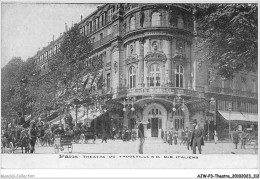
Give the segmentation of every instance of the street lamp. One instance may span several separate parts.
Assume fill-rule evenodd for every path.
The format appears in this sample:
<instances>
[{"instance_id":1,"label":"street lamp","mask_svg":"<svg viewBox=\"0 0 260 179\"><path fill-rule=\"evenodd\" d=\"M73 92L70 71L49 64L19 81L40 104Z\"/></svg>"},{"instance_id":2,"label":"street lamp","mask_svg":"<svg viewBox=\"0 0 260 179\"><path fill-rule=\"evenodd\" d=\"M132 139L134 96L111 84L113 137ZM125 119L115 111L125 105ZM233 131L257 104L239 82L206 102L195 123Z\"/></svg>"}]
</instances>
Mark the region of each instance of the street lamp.
<instances>
[{"instance_id":1,"label":"street lamp","mask_svg":"<svg viewBox=\"0 0 260 179\"><path fill-rule=\"evenodd\" d=\"M173 99L173 109L172 109L174 113L177 109L176 110L176 105L181 104L183 104L181 106L181 110L184 111L184 100L181 96L180 94L177 94L176 98Z\"/></svg>"},{"instance_id":2,"label":"street lamp","mask_svg":"<svg viewBox=\"0 0 260 179\"><path fill-rule=\"evenodd\" d=\"M230 102L228 106L229 114L229 141L231 141L231 115L232 107L232 103Z\"/></svg>"},{"instance_id":3,"label":"street lamp","mask_svg":"<svg viewBox=\"0 0 260 179\"><path fill-rule=\"evenodd\" d=\"M133 98L130 102L130 99L129 101L127 97L125 101L125 98L124 101L122 103L124 107L123 108L124 113L126 111L126 107L127 105L131 105L131 109L129 110L134 111L135 111Z\"/></svg>"},{"instance_id":4,"label":"street lamp","mask_svg":"<svg viewBox=\"0 0 260 179\"><path fill-rule=\"evenodd\" d=\"M210 112L214 114L213 115L215 114L215 104L216 102L214 98L212 97L211 96L210 103ZM212 117L209 117L208 120L208 142L209 140L209 127L210 121Z\"/></svg>"}]
</instances>

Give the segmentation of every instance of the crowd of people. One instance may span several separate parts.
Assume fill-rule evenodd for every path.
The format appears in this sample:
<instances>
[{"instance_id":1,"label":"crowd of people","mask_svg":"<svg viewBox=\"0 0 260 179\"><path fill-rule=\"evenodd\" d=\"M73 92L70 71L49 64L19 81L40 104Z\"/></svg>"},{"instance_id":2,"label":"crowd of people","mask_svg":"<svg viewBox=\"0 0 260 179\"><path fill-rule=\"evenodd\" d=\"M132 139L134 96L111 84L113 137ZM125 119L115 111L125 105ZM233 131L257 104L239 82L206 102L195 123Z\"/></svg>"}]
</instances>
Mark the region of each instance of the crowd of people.
<instances>
[{"instance_id":1,"label":"crowd of people","mask_svg":"<svg viewBox=\"0 0 260 179\"><path fill-rule=\"evenodd\" d=\"M193 152L193 154L196 154L196 147L198 147L198 150L201 155L202 149L201 151L201 146L204 145L203 130L198 124L197 119L193 120L193 126L189 129L187 126L184 131L184 129L179 129L174 130L172 127L170 131L163 131L163 129L161 129L161 139L162 139L164 143L168 143L170 145L186 145L188 150L191 148Z\"/></svg>"}]
</instances>

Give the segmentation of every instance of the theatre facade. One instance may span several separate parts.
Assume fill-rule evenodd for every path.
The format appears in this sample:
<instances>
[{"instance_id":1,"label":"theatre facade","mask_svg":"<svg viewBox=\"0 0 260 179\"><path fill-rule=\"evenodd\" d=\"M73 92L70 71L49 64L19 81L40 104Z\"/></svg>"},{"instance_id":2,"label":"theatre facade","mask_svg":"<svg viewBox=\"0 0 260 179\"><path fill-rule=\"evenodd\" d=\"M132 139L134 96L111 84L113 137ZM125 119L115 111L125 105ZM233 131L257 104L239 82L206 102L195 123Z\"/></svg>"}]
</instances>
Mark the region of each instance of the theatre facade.
<instances>
[{"instance_id":1,"label":"theatre facade","mask_svg":"<svg viewBox=\"0 0 260 179\"><path fill-rule=\"evenodd\" d=\"M238 73L232 81L213 77L213 69L200 61L200 54L197 50L196 41L196 24L193 19L192 9L189 4L104 4L86 18L81 18L79 25L82 36L88 36L93 44L92 56L85 60L85 65L89 67L94 59L102 60L103 66L101 72L105 81L105 93L111 94L112 98L122 112L116 112L109 104L106 110L111 121L115 121L116 127L134 129L140 120L145 126L145 133L147 137L160 137L161 128L165 131L189 128L195 118L210 136L216 130L223 134L224 139L228 128L226 125L228 120L232 120L232 130L240 124L239 120L245 122L242 127L258 123L257 114L257 73ZM59 46L62 36L52 42L35 56L37 60L38 67L42 69L42 73L48 69L48 59Z\"/></svg>"}]
</instances>

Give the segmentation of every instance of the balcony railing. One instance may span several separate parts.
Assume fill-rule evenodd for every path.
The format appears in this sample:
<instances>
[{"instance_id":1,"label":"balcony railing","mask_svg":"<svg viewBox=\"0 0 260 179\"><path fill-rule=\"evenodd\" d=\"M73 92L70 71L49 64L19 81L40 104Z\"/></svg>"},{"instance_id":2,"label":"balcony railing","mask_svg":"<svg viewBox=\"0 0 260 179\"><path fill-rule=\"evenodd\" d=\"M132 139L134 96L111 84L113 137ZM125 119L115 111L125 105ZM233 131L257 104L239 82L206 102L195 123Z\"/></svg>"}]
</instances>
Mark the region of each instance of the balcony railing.
<instances>
[{"instance_id":1,"label":"balcony railing","mask_svg":"<svg viewBox=\"0 0 260 179\"><path fill-rule=\"evenodd\" d=\"M95 49L100 46L111 40L113 38L113 34L109 34L111 35L108 35L105 37L96 42L93 43L93 49Z\"/></svg>"},{"instance_id":2,"label":"balcony railing","mask_svg":"<svg viewBox=\"0 0 260 179\"><path fill-rule=\"evenodd\" d=\"M258 96L258 94L256 93L245 91L238 90L234 89L227 88L213 87L209 87L208 90L208 92L215 93L230 95L237 96L246 97L253 98L257 98Z\"/></svg>"},{"instance_id":3,"label":"balcony railing","mask_svg":"<svg viewBox=\"0 0 260 179\"><path fill-rule=\"evenodd\" d=\"M127 23L126 27L125 27L120 31L124 34L132 31L139 30L143 28L152 28L165 27L169 27L181 29L192 31L191 25L190 27L187 23L187 25L183 27L178 26L178 24L171 24L169 20L163 20L144 22L142 26L141 27L140 21L136 19L135 22L136 23L131 24Z\"/></svg>"},{"instance_id":4,"label":"balcony railing","mask_svg":"<svg viewBox=\"0 0 260 179\"><path fill-rule=\"evenodd\" d=\"M199 91L196 91L192 89L188 89L172 87L146 87L144 88L132 88L134 89L122 88L114 89L113 92L117 94L116 96L118 97L127 95L129 96L144 95L148 95L148 96L152 94L161 95L169 95L178 94L186 96L199 97L204 97L204 93Z\"/></svg>"},{"instance_id":5,"label":"balcony railing","mask_svg":"<svg viewBox=\"0 0 260 179\"><path fill-rule=\"evenodd\" d=\"M228 95L245 97L252 98L257 98L259 94L245 91L235 90L227 88L212 87L208 88L207 92L204 87L198 86L197 85L195 89L180 88L174 87L152 87L136 88L130 89L125 87L123 88L112 89L112 93L115 94L115 97L120 97L128 95L128 96L145 95L157 94L158 95L172 95L179 94L184 96L188 96L202 98L205 96L205 93L213 93L224 94Z\"/></svg>"}]
</instances>

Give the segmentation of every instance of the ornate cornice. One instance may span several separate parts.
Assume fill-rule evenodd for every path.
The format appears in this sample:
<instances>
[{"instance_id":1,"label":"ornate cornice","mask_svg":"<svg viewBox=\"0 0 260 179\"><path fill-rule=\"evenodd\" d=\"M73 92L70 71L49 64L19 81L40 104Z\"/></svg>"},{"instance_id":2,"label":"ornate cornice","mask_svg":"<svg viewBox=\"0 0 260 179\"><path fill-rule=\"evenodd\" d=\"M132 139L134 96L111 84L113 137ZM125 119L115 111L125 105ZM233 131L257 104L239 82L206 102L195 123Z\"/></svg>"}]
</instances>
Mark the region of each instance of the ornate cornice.
<instances>
[{"instance_id":1,"label":"ornate cornice","mask_svg":"<svg viewBox=\"0 0 260 179\"><path fill-rule=\"evenodd\" d=\"M163 52L159 51L157 52L148 52L148 54L144 57L144 61L161 61L166 62L167 58L165 54Z\"/></svg>"},{"instance_id":2,"label":"ornate cornice","mask_svg":"<svg viewBox=\"0 0 260 179\"><path fill-rule=\"evenodd\" d=\"M138 57L135 53L135 55L129 56L126 60L126 64L129 65L129 64L138 62L139 60L138 61Z\"/></svg>"}]
</instances>

